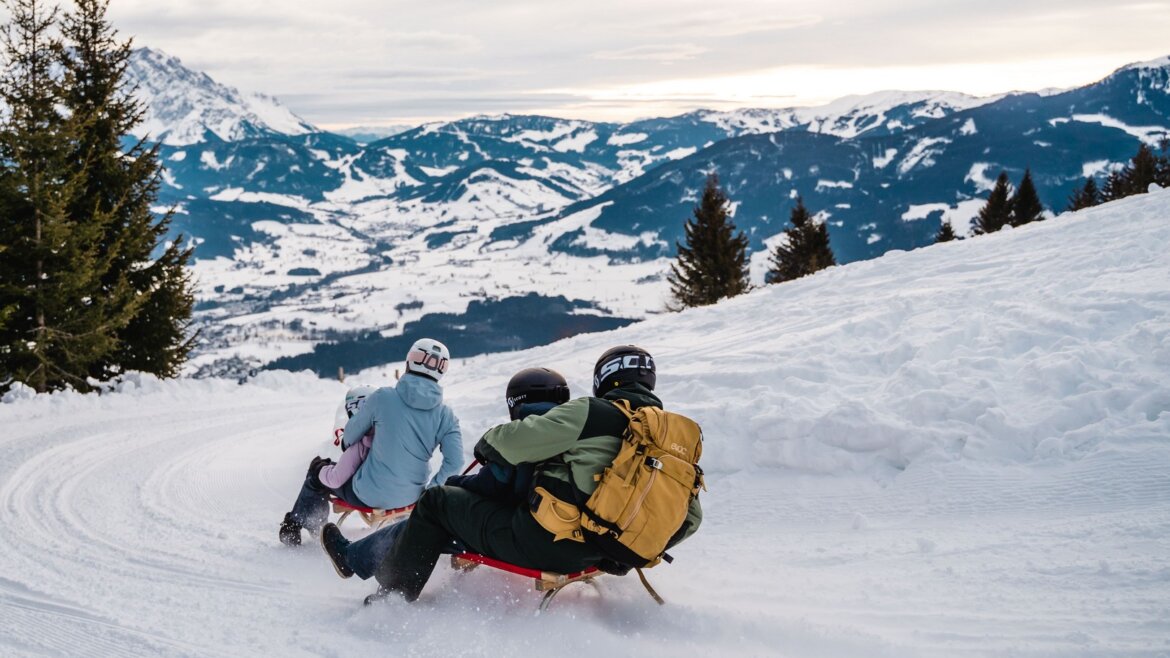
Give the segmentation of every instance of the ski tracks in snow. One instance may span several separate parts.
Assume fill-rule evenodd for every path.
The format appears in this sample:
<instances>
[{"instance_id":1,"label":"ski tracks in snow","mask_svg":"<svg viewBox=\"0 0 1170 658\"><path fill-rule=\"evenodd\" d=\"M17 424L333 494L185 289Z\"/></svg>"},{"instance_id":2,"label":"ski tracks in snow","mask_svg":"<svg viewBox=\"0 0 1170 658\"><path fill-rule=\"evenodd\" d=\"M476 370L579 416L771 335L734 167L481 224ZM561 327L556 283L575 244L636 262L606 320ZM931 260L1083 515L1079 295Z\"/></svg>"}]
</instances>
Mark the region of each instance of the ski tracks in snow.
<instances>
[{"instance_id":1,"label":"ski tracks in snow","mask_svg":"<svg viewBox=\"0 0 1170 658\"><path fill-rule=\"evenodd\" d=\"M714 472L704 501L708 520L693 540L675 550L677 562L649 574L670 605L655 607L632 579L602 579L599 593L584 587L566 590L548 615L533 617L537 597L527 581L487 570L455 575L441 563L418 605L359 606L374 584L338 580L311 539L301 551L286 550L276 542L276 525L294 496L309 456L329 447L325 438L336 386L311 386L306 394L242 401L230 392L200 397L193 404L156 407L148 396L73 418L41 419L4 434L0 494L0 648L19 655L354 655L391 650L411 655L579 654L581 650L658 655L690 650L793 656L1156 655L1163 651L1170 589L1170 449L1108 450L1078 461L1030 467L944 462L917 464L892 480L804 475L772 469ZM352 538L362 531L350 523L344 529Z\"/></svg>"},{"instance_id":2,"label":"ski tracks in snow","mask_svg":"<svg viewBox=\"0 0 1170 658\"><path fill-rule=\"evenodd\" d=\"M288 460L287 441L328 423L330 403L324 399L302 411L283 403L249 404L226 397L214 406L123 407L71 419L58 419L14 426L3 437L3 484L0 488L0 543L7 546L0 559L5 577L0 583L0 613L17 646L70 654L69 647L84 646L85 653L202 654L237 645L227 610L237 611L240 625L251 625L247 609L271 607L290 590L294 573L264 575L263 554L272 550L267 536L278 520L276 501L296 493L277 490L269 479L274 453Z\"/></svg>"}]
</instances>

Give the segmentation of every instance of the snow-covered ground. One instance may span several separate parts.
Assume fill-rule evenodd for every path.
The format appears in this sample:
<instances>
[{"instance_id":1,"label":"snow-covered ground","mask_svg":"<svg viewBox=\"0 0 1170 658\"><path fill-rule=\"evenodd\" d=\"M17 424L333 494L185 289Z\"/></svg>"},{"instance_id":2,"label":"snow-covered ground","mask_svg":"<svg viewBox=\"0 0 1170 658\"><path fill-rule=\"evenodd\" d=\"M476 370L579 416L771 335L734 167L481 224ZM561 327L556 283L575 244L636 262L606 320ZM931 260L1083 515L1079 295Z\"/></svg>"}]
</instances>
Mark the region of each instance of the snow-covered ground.
<instances>
[{"instance_id":1,"label":"snow-covered ground","mask_svg":"<svg viewBox=\"0 0 1170 658\"><path fill-rule=\"evenodd\" d=\"M533 617L538 597L522 579L483 570L455 575L442 563L418 604L359 605L373 584L339 580L314 545L290 552L277 544L276 529L313 454L329 454L329 421L345 386L299 374L265 373L243 386L222 380L131 380L107 395L8 396L0 411L0 655L680 655L889 656L1170 656L1170 252L1170 191L1160 191L1027 227L841 267L719 304L521 352L457 360L446 382L449 400L464 422L467 452L480 432L504 417L502 387L513 370L544 364L565 372L576 393L586 393L593 358L612 343L640 343L657 355L661 395L669 407L698 419L705 429L706 521L696 536L673 551L677 560L648 574L669 605L656 607L633 578L601 580L601 591L568 589L545 616ZM362 373L349 383L387 383L388 369Z\"/></svg>"}]
</instances>

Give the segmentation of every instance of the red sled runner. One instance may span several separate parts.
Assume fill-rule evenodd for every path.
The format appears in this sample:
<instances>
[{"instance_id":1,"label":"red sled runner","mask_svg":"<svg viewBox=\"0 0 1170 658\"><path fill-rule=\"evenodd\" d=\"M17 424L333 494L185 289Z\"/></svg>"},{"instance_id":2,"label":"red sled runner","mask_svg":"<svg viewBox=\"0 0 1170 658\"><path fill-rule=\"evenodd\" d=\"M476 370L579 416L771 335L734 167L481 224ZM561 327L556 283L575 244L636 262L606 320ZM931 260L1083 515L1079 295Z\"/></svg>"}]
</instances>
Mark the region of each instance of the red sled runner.
<instances>
[{"instance_id":1,"label":"red sled runner","mask_svg":"<svg viewBox=\"0 0 1170 658\"><path fill-rule=\"evenodd\" d=\"M595 579L606 574L595 567L578 572L563 574L518 566L475 553L466 552L450 556L453 569L464 572L470 571L481 565L533 579L535 590L544 594L538 607L537 614L548 609L554 597L567 586L577 582L586 583L596 586ZM643 586L659 605L666 603L651 586L639 569L638 574Z\"/></svg>"}]
</instances>

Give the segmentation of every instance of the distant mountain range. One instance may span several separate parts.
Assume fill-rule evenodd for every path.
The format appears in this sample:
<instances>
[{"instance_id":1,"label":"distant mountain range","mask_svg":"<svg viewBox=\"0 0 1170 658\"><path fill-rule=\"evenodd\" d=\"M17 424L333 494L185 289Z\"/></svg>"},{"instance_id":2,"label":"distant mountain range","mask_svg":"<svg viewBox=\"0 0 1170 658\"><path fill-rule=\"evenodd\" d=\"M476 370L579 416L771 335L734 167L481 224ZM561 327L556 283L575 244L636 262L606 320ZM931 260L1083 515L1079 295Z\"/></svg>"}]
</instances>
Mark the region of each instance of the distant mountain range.
<instances>
[{"instance_id":1,"label":"distant mountain range","mask_svg":"<svg viewBox=\"0 0 1170 658\"><path fill-rule=\"evenodd\" d=\"M1015 182L1030 168L1044 204L1056 212L1063 210L1068 198L1087 176L1101 176L1133 155L1141 141L1153 145L1170 135L1169 67L1165 63L1126 68L1098 84L1052 95L1013 94L988 103L954 110L930 121L906 125L897 131L862 131L851 137L789 129L778 133L732 137L563 211L561 217L602 208L591 227L612 232L653 232L666 242L640 250L640 257L670 256L672 241L683 237L677 218L687 213L707 171L718 172L731 198L737 201L736 222L752 236L755 249L784 227L793 196L798 194L829 223L834 248L842 262L871 258L890 250L930 245L942 219L949 220L960 235L964 235L999 171L1006 170ZM574 253L594 253L585 241L566 235L558 246ZM626 253L600 250L619 258Z\"/></svg>"},{"instance_id":2,"label":"distant mountain range","mask_svg":"<svg viewBox=\"0 0 1170 658\"><path fill-rule=\"evenodd\" d=\"M843 99L822 107L724 112L701 111L622 124L508 115L426 124L384 136L359 131L353 137L319 130L269 97L233 90L153 49L134 51L131 71L148 111L140 133L159 143L165 170L159 209L175 208L174 228L197 243L200 319L208 338L195 365L210 368L230 356L254 366L312 350L317 342L393 336L430 314L459 315L472 303L534 295L565 300L549 307L630 320L661 310L666 292L663 276L707 173L717 173L733 203L735 221L751 238L754 278L761 282L768 248L782 231L797 194L828 224L838 259L845 263L930 243L942 220L964 235L998 171L1007 170L1014 180L1030 167L1045 205L1057 212L1086 175L1100 176L1125 162L1142 142L1154 144L1170 134L1170 58L1124 67L1098 83L1067 91L978 98L947 92L889 92ZM495 306L479 304L477 318Z\"/></svg>"},{"instance_id":3,"label":"distant mountain range","mask_svg":"<svg viewBox=\"0 0 1170 658\"><path fill-rule=\"evenodd\" d=\"M364 145L382 139L408 131L414 127L409 125L392 125L388 126L361 126L333 131L339 134L351 138L360 145Z\"/></svg>"}]
</instances>

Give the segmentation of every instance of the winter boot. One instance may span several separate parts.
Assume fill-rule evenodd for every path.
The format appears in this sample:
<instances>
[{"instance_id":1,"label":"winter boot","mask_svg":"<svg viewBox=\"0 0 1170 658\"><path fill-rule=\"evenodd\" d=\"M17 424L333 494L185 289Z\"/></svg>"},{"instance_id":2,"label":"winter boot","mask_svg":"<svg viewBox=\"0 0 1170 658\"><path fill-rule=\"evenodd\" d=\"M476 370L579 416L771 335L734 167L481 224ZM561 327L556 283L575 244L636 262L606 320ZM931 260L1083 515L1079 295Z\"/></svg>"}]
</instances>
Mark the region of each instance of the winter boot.
<instances>
[{"instance_id":1,"label":"winter boot","mask_svg":"<svg viewBox=\"0 0 1170 658\"><path fill-rule=\"evenodd\" d=\"M301 545L301 535L302 525L292 518L292 512L286 514L280 526L279 533L279 539L284 546L295 547Z\"/></svg>"},{"instance_id":2,"label":"winter boot","mask_svg":"<svg viewBox=\"0 0 1170 658\"><path fill-rule=\"evenodd\" d=\"M380 586L375 593L367 596L364 600L364 606L371 606L378 603L384 602L392 598L397 593L393 590Z\"/></svg>"},{"instance_id":3,"label":"winter boot","mask_svg":"<svg viewBox=\"0 0 1170 658\"><path fill-rule=\"evenodd\" d=\"M354 573L347 563L345 550L349 543L335 524L327 522L321 530L321 545L338 575L343 579L350 578Z\"/></svg>"}]
</instances>

